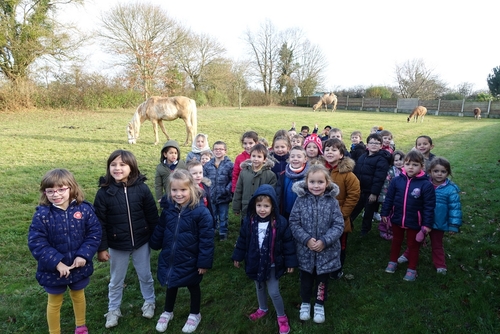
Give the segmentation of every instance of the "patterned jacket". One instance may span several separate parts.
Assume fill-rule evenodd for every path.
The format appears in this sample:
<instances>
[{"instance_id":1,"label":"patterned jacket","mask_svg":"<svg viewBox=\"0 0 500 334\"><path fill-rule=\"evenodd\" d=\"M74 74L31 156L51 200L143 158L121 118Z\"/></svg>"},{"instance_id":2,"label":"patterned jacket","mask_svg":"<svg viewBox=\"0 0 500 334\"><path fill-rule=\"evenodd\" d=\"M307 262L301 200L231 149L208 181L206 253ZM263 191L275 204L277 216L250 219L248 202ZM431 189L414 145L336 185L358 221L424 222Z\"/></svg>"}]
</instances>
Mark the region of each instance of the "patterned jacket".
<instances>
[{"instance_id":1,"label":"patterned jacket","mask_svg":"<svg viewBox=\"0 0 500 334\"><path fill-rule=\"evenodd\" d=\"M215 158L213 158L203 166L203 170L204 176L211 180L211 198L212 204L216 205L231 202L232 198L231 185L232 187L232 175L234 164L226 155L217 168L215 165Z\"/></svg>"}]
</instances>

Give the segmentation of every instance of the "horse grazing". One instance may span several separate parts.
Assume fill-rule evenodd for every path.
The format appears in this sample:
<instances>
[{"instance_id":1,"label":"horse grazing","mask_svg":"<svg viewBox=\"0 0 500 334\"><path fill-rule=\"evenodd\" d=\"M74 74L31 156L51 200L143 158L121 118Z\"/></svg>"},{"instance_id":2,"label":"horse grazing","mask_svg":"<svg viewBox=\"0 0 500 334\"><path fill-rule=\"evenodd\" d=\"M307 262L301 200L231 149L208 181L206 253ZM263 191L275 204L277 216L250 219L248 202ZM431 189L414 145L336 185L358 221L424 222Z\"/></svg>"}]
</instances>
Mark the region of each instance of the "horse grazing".
<instances>
[{"instance_id":1,"label":"horse grazing","mask_svg":"<svg viewBox=\"0 0 500 334\"><path fill-rule=\"evenodd\" d=\"M155 145L159 143L158 132L158 123L168 141L169 137L163 125L163 120L170 121L180 118L185 122L187 135L184 145L188 145L190 138L193 142L197 131L197 109L195 101L186 97L182 96L166 97L152 96L139 105L131 120L128 124L127 129L128 140L129 144L135 144L139 136L141 124L146 120L152 121L155 137Z\"/></svg>"},{"instance_id":2,"label":"horse grazing","mask_svg":"<svg viewBox=\"0 0 500 334\"><path fill-rule=\"evenodd\" d=\"M332 92L330 93L325 93L318 102L314 105L313 106L313 111L315 111L323 106L324 104L327 111L328 105L333 105L332 113L336 110L337 102L337 96Z\"/></svg>"},{"instance_id":3,"label":"horse grazing","mask_svg":"<svg viewBox=\"0 0 500 334\"><path fill-rule=\"evenodd\" d=\"M418 119L418 117L421 117L421 122L425 121L424 120L424 116L425 116L427 112L427 108L422 106L419 106L415 108L407 119L407 122L410 122L411 118L413 117L416 123Z\"/></svg>"},{"instance_id":4,"label":"horse grazing","mask_svg":"<svg viewBox=\"0 0 500 334\"><path fill-rule=\"evenodd\" d=\"M477 120L481 119L481 109L477 107L476 108L475 107L473 111L474 115L474 118Z\"/></svg>"}]
</instances>

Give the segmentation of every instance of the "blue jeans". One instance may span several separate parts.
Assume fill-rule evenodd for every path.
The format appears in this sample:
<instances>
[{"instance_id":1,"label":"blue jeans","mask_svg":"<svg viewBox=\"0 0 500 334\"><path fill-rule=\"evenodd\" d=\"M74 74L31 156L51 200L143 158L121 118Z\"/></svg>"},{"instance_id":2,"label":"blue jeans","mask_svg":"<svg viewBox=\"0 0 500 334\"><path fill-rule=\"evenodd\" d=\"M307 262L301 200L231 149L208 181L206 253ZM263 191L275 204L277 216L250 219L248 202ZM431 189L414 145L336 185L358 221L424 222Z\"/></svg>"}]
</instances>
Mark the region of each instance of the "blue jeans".
<instances>
[{"instance_id":1,"label":"blue jeans","mask_svg":"<svg viewBox=\"0 0 500 334\"><path fill-rule=\"evenodd\" d=\"M221 204L216 204L212 205L212 210L214 215L215 221L215 229L219 229L219 235L227 235L228 229L228 221L229 203L219 203Z\"/></svg>"}]
</instances>

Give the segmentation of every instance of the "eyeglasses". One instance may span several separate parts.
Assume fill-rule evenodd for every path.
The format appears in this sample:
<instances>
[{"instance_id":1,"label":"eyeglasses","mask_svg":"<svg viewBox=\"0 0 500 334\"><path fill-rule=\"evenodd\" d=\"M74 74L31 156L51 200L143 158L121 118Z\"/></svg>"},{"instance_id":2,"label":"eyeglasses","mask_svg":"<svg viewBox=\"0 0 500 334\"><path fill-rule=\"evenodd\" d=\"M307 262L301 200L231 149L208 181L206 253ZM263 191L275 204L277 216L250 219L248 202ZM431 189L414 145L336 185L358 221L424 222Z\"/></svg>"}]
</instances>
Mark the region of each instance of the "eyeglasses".
<instances>
[{"instance_id":1,"label":"eyeglasses","mask_svg":"<svg viewBox=\"0 0 500 334\"><path fill-rule=\"evenodd\" d=\"M379 142L370 142L367 144L372 145L381 145L381 143Z\"/></svg>"},{"instance_id":2,"label":"eyeglasses","mask_svg":"<svg viewBox=\"0 0 500 334\"><path fill-rule=\"evenodd\" d=\"M60 195L64 194L69 188L70 187L65 187L67 188L61 188L53 190L45 190L44 193L49 196L52 196L56 194L56 193Z\"/></svg>"}]
</instances>

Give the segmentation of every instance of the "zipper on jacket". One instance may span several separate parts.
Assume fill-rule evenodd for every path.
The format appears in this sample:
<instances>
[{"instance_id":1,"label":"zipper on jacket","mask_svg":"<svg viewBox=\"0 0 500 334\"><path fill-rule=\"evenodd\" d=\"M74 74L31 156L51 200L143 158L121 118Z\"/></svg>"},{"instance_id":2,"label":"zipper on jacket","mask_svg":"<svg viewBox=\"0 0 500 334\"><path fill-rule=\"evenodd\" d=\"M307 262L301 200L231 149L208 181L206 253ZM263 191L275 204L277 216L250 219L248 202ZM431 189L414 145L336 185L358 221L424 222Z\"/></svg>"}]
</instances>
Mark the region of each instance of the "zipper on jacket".
<instances>
[{"instance_id":1,"label":"zipper on jacket","mask_svg":"<svg viewBox=\"0 0 500 334\"><path fill-rule=\"evenodd\" d=\"M135 245L134 235L132 222L132 218L131 216L129 203L127 191L127 186L124 186L124 191L127 209L128 220L129 224L132 247L136 246Z\"/></svg>"},{"instance_id":2,"label":"zipper on jacket","mask_svg":"<svg viewBox=\"0 0 500 334\"><path fill-rule=\"evenodd\" d=\"M175 257L175 248L178 236L179 225L182 209L182 207L180 211L179 210L177 221L172 243L170 259L169 258L169 263L171 264L166 276L168 282L168 279L170 275L173 268L173 264Z\"/></svg>"},{"instance_id":3,"label":"zipper on jacket","mask_svg":"<svg viewBox=\"0 0 500 334\"><path fill-rule=\"evenodd\" d=\"M68 229L67 234L67 238L69 250L69 258L72 259L73 257L73 251L71 250L71 246L72 244L70 236L71 236L70 225L72 224L70 224L67 210L64 211L66 221L67 229Z\"/></svg>"}]
</instances>

